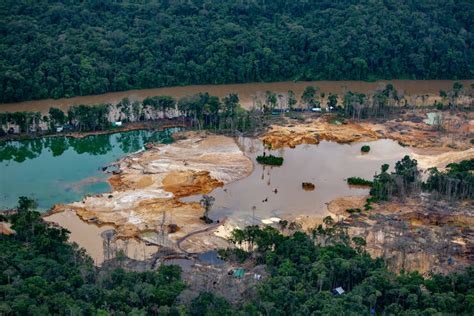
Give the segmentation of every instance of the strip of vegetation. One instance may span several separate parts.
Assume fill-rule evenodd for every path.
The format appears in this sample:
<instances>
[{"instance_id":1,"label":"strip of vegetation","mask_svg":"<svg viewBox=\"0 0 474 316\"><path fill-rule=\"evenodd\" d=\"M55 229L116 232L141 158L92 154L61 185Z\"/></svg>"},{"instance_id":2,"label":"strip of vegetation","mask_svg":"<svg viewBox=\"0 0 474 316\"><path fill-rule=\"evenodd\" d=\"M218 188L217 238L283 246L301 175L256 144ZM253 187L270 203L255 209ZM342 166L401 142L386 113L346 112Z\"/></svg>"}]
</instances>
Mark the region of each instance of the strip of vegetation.
<instances>
[{"instance_id":1,"label":"strip of vegetation","mask_svg":"<svg viewBox=\"0 0 474 316\"><path fill-rule=\"evenodd\" d=\"M427 181L423 185L424 190L434 193L437 197L449 199L467 199L465 198L474 199L474 176L473 172L474 168L474 159L469 160L465 160L459 163L451 163L446 166L446 171L442 172L435 168L428 169L429 175Z\"/></svg>"},{"instance_id":2,"label":"strip of vegetation","mask_svg":"<svg viewBox=\"0 0 474 316\"><path fill-rule=\"evenodd\" d=\"M371 187L373 184L373 182L369 180L364 179L359 177L351 177L347 178L347 183L350 185L354 185L367 186Z\"/></svg>"},{"instance_id":3,"label":"strip of vegetation","mask_svg":"<svg viewBox=\"0 0 474 316\"><path fill-rule=\"evenodd\" d=\"M264 154L264 155L257 156L257 158L256 159L258 163L263 164L270 165L281 166L283 163L283 157L279 157L271 155L268 155L268 156Z\"/></svg>"},{"instance_id":4,"label":"strip of vegetation","mask_svg":"<svg viewBox=\"0 0 474 316\"><path fill-rule=\"evenodd\" d=\"M420 171L417 167L417 161L406 155L402 160L398 161L395 166L395 172L388 173L389 164L382 165L380 174L375 175L370 192L371 198L367 200L366 207L371 208L370 204L374 202L391 200L392 197L397 197L404 198L424 191L433 193L435 197L453 200L474 199L474 176L472 172L474 169L474 159L466 160L460 162L447 165L446 171L442 172L435 168L428 169L428 177L426 182L422 182Z\"/></svg>"},{"instance_id":5,"label":"strip of vegetation","mask_svg":"<svg viewBox=\"0 0 474 316\"><path fill-rule=\"evenodd\" d=\"M359 213L362 211L360 208L348 208L350 209L346 209L346 212L350 214Z\"/></svg>"},{"instance_id":6,"label":"strip of vegetation","mask_svg":"<svg viewBox=\"0 0 474 316\"><path fill-rule=\"evenodd\" d=\"M381 173L375 175L373 181L363 179L355 177L346 179L349 184L360 185L371 185L370 196L364 206L364 210L372 210L372 204L381 201L388 201L395 197L403 198L417 194L422 191L431 192L433 197L454 200L473 199L474 197L474 159L466 160L460 162L447 165L446 171L442 172L435 168L428 169L428 177L426 182L422 182L420 171L417 167L417 161L406 155L402 160L398 161L395 166L395 172L388 173L389 165L384 163L381 168Z\"/></svg>"}]
</instances>

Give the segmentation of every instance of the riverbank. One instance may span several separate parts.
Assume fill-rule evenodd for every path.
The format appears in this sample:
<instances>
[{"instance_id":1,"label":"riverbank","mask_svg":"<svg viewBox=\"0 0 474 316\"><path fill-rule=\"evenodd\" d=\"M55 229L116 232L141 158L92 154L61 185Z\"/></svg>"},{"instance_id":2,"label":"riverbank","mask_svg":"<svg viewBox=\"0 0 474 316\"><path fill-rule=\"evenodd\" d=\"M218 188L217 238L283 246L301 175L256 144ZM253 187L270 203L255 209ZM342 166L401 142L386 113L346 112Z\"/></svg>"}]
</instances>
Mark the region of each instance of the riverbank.
<instances>
[{"instance_id":1,"label":"riverbank","mask_svg":"<svg viewBox=\"0 0 474 316\"><path fill-rule=\"evenodd\" d=\"M0 144L9 141L17 141L30 140L44 138L67 137L81 139L89 136L104 135L139 130L154 130L159 131L171 128L185 128L189 126L178 119L160 119L160 120L136 122L125 123L119 127L112 127L106 130L89 131L85 132L75 131L67 131L58 133L46 132L48 133L16 134L7 134L3 136L0 136Z\"/></svg>"}]
</instances>

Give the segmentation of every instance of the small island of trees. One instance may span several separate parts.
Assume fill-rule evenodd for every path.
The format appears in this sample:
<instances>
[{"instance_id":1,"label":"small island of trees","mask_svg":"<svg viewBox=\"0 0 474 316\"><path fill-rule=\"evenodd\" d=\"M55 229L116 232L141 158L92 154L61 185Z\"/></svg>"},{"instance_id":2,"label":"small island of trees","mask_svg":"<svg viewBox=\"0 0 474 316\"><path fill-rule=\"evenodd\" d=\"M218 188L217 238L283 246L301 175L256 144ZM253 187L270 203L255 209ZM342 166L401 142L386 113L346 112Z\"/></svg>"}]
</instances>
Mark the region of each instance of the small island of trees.
<instances>
[{"instance_id":1,"label":"small island of trees","mask_svg":"<svg viewBox=\"0 0 474 316\"><path fill-rule=\"evenodd\" d=\"M280 166L283 164L283 157L279 157L271 155L264 155L266 154L258 156L257 157L256 159L258 163L263 164L269 165Z\"/></svg>"}]
</instances>

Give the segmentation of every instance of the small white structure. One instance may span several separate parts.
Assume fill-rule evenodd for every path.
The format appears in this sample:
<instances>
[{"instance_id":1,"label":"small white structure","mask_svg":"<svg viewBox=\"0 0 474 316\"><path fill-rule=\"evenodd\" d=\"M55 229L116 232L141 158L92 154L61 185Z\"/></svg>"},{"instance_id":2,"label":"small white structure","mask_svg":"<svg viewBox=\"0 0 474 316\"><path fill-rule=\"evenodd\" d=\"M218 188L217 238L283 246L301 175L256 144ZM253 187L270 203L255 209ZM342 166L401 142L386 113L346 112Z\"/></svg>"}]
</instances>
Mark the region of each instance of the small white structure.
<instances>
[{"instance_id":1,"label":"small white structure","mask_svg":"<svg viewBox=\"0 0 474 316\"><path fill-rule=\"evenodd\" d=\"M342 287L338 287L334 289L333 289L332 293L335 295L342 295L344 292L345 294L345 292Z\"/></svg>"},{"instance_id":2,"label":"small white structure","mask_svg":"<svg viewBox=\"0 0 474 316\"><path fill-rule=\"evenodd\" d=\"M314 107L310 110L313 112L320 112L323 110L319 107Z\"/></svg>"},{"instance_id":3,"label":"small white structure","mask_svg":"<svg viewBox=\"0 0 474 316\"><path fill-rule=\"evenodd\" d=\"M112 122L112 126L114 126L118 127L122 126L122 121L114 121L116 122Z\"/></svg>"},{"instance_id":4,"label":"small white structure","mask_svg":"<svg viewBox=\"0 0 474 316\"><path fill-rule=\"evenodd\" d=\"M58 127L56 127L56 132L58 132L58 133L63 131L64 129L64 127L62 126Z\"/></svg>"},{"instance_id":5,"label":"small white structure","mask_svg":"<svg viewBox=\"0 0 474 316\"><path fill-rule=\"evenodd\" d=\"M271 217L273 218L263 219L262 218L261 222L266 225L270 225L272 224L279 223L281 219L276 217Z\"/></svg>"}]
</instances>

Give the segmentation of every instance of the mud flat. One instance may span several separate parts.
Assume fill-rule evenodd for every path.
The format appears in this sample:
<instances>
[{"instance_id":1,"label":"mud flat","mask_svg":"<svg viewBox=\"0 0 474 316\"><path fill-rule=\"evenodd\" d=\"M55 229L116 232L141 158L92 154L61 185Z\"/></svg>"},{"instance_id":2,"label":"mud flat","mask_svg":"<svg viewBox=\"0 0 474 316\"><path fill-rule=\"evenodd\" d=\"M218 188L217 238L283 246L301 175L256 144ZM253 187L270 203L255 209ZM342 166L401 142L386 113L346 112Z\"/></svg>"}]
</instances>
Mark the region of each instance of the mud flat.
<instances>
[{"instance_id":1,"label":"mud flat","mask_svg":"<svg viewBox=\"0 0 474 316\"><path fill-rule=\"evenodd\" d=\"M445 118L442 131L422 122L426 111L419 110L403 114L401 118L389 120L382 123L376 123L339 118L334 115L328 114L316 119L309 119L308 122L301 123L295 120L290 120L284 125L273 125L260 139L274 149L286 147L292 148L301 144L317 144L323 140L340 143L363 142L373 141L379 139L391 139L399 142L402 146L420 149L418 154L427 154L442 153L450 151L458 151L472 149L470 141L474 134L474 113L469 112L458 115L443 114Z\"/></svg>"},{"instance_id":2,"label":"mud flat","mask_svg":"<svg viewBox=\"0 0 474 316\"><path fill-rule=\"evenodd\" d=\"M252 163L240 150L232 138L202 134L186 135L187 139L180 140L172 145L158 145L146 151L125 157L117 162L120 174L114 176L109 180L114 189L113 192L86 197L82 201L65 205L56 205L51 216L47 216L46 220L53 220L61 226L67 226L66 219L57 215L67 211L75 213L81 220L98 226L107 225L116 230L116 239L127 239L134 238L157 244L173 245L180 238L190 233L207 227L199 218L204 212L199 202L183 202L178 198L194 194L205 194L216 188L244 177L252 171ZM101 239L92 237L96 243Z\"/></svg>"}]
</instances>

